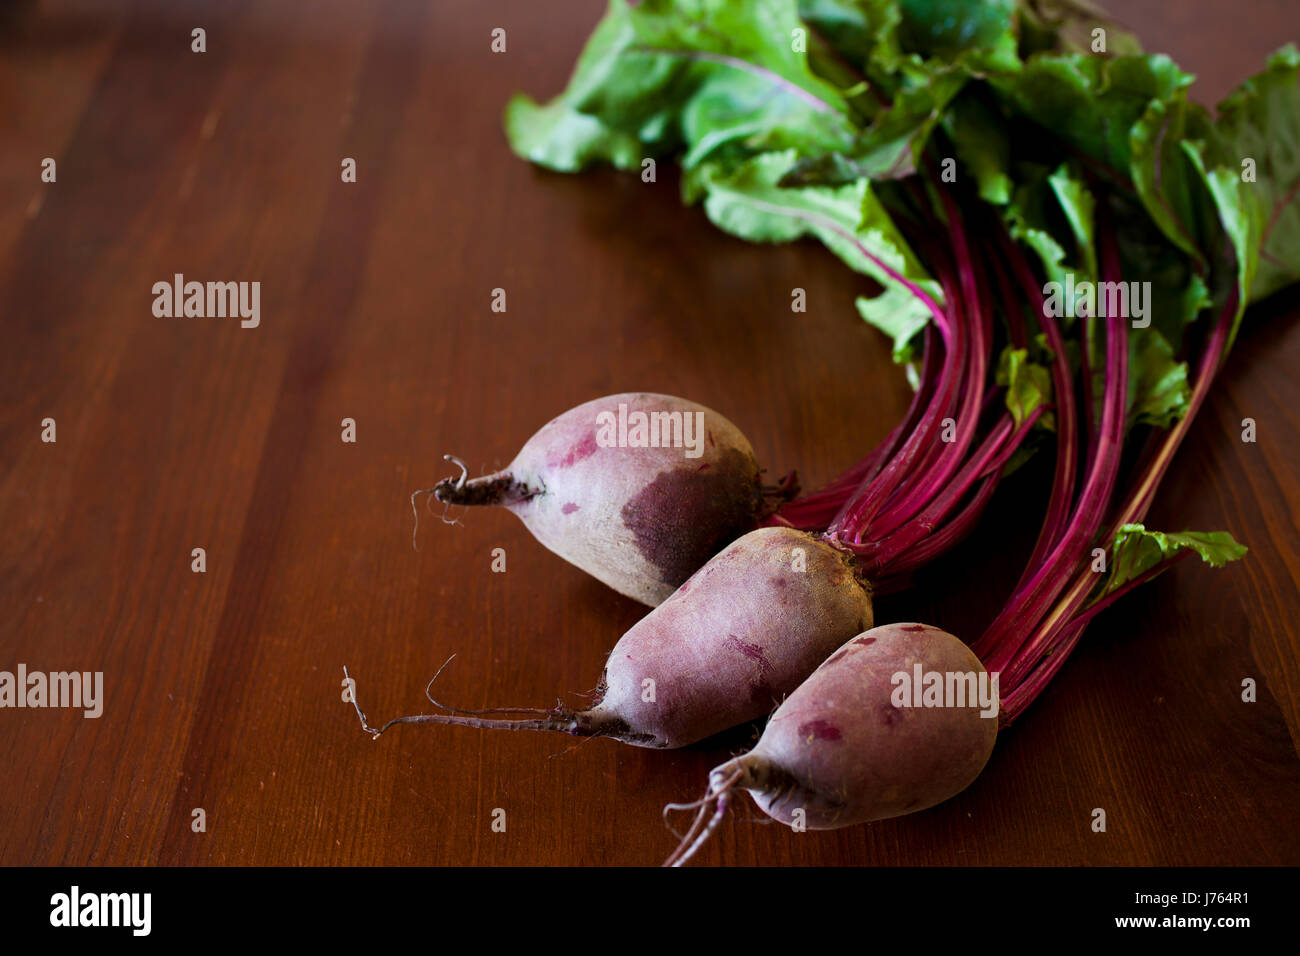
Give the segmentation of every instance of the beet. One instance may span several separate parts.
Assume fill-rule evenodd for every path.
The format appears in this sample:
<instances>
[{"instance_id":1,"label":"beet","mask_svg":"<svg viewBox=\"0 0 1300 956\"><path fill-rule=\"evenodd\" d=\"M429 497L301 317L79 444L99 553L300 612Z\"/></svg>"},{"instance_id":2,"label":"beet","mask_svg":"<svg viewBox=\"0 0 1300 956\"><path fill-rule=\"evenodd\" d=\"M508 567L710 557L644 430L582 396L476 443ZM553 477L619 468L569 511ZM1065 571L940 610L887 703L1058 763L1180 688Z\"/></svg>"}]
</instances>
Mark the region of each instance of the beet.
<instances>
[{"instance_id":1,"label":"beet","mask_svg":"<svg viewBox=\"0 0 1300 956\"><path fill-rule=\"evenodd\" d=\"M754 749L713 769L705 798L690 807L698 809L695 823L669 861L673 865L686 861L716 828L735 790L747 790L766 815L784 824L813 830L838 828L923 810L950 798L970 785L988 762L997 734L997 683L965 644L940 629L915 623L880 626L853 638L826 660L776 709ZM923 675L938 674L946 687L961 688L968 696L914 695L919 664ZM970 691L982 683L986 706Z\"/></svg>"},{"instance_id":2,"label":"beet","mask_svg":"<svg viewBox=\"0 0 1300 956\"><path fill-rule=\"evenodd\" d=\"M432 490L438 501L462 505L499 505L513 512L544 546L621 593L654 607L723 547L758 524L764 505L759 466L746 436L721 414L683 399L651 393L626 393L586 402L551 421L529 439L512 462L501 471L469 480L447 478ZM636 427L640 414L654 427L643 432ZM635 446L657 439L659 447Z\"/></svg>"}]
</instances>

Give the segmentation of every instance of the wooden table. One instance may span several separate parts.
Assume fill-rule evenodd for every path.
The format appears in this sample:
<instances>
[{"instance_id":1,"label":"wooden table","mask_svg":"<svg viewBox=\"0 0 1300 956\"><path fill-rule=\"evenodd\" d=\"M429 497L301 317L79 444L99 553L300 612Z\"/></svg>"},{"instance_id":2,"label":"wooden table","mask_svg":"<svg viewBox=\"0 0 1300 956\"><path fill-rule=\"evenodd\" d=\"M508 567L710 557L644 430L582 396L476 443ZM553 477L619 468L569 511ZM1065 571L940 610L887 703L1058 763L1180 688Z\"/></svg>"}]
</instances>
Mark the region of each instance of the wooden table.
<instances>
[{"instance_id":1,"label":"wooden table","mask_svg":"<svg viewBox=\"0 0 1300 956\"><path fill-rule=\"evenodd\" d=\"M462 455L473 469L501 465L552 414L597 395L636 388L684 394L737 420L774 473L798 465L808 486L824 481L887 433L904 409L908 390L881 337L854 317L860 281L814 244L759 248L725 237L680 202L670 175L653 184L605 171L570 178L533 170L507 151L498 117L512 90L548 95L561 86L602 2L94 3L8 4L0 31L0 519L0 669L103 671L104 715L49 709L0 710L0 864L652 864L673 846L659 808L700 792L708 769L752 738L752 728L674 754L558 737L408 726L372 743L339 693L347 664L374 719L420 709L427 680L451 653L439 696L460 706L541 705L594 686L608 648L644 612L550 555L507 512L468 513L456 527L426 519L412 550L409 494L448 473L443 453ZM961 797L915 817L825 834L793 834L734 813L700 860L728 864L1227 864L1300 862L1300 543L1297 538L1300 309L1294 294L1253 311L1240 346L1180 455L1151 517L1157 527L1229 528L1252 548L1247 560L1222 572L1185 564L1102 616L1051 691L1000 744L985 775ZM1200 73L1212 102L1298 30L1293 0L1128 0L1124 14L1146 42ZM1034 530L1016 527L1040 496L1032 472L1006 486L980 532L924 578L919 592L880 602L879 620L922 619L973 639L1002 601ZM261 322L154 317L152 285L173 277L261 281ZM805 287L810 309L792 321L789 294ZM489 52L494 26L508 28L508 53ZM207 53L191 53L191 28L206 28ZM508 573L490 572L492 548L506 549ZM356 158L357 183L340 182L342 158ZM1258 442L1240 441L1242 418L1257 420ZM1258 681L1257 703L1239 700L1244 677ZM57 160L57 182L40 182L42 158ZM492 289L507 289L508 312L491 312ZM1107 832L1091 832L1093 808L1107 809ZM57 442L41 441L43 418L55 419ZM356 420L356 443L340 440L346 418ZM506 832L492 831L494 809L506 810Z\"/></svg>"}]
</instances>

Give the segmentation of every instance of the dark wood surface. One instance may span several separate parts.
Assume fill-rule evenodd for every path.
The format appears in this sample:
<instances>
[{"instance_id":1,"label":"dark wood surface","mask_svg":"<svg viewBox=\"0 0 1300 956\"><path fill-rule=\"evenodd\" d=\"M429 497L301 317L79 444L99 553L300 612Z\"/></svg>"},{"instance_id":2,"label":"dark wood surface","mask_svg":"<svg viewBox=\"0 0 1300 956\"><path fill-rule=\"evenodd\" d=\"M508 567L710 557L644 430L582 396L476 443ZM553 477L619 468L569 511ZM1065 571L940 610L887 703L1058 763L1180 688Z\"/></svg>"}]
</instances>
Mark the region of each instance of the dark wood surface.
<instances>
[{"instance_id":1,"label":"dark wood surface","mask_svg":"<svg viewBox=\"0 0 1300 956\"><path fill-rule=\"evenodd\" d=\"M459 706L542 705L595 685L606 651L644 611L551 556L506 512L466 514L458 527L426 519L414 552L408 494L447 473L447 451L478 467L504 464L535 429L559 411L598 395L637 388L682 394L725 412L747 432L771 471L795 467L815 486L880 439L903 412L908 391L881 338L854 317L860 282L815 245L757 248L723 236L679 201L671 176L653 184L607 172L563 178L515 160L500 134L500 107L516 88L547 96L561 86L602 2L66 3L7 6L0 40L0 669L104 671L107 703L97 721L66 710L0 710L0 864L650 864L673 847L659 808L699 793L709 768L751 740L752 728L673 754L543 735L406 727L371 742L339 695L346 663L372 719L420 709L426 681L452 652L440 697ZM1102 616L1048 694L1000 743L984 776L959 798L915 817L817 835L758 825L748 804L726 823L700 860L727 864L1300 864L1300 542L1297 537L1300 307L1294 294L1255 310L1222 380L1187 442L1151 516L1158 527L1229 528L1252 549L1244 563L1216 572L1186 563ZM1009 482L979 533L905 595L880 602L878 620L922 619L972 640L1001 603L1030 542L1042 471ZM1293 0L1128 0L1123 13L1147 43L1202 75L1201 97L1213 102L1299 29ZM178 272L195 279L261 281L262 325L247 331L231 320L154 318L151 285ZM808 290L809 313L791 318L791 287ZM494 26L508 28L508 54L488 51ZM357 158L359 182L340 183L340 159ZM208 53L190 53L192 27L207 28ZM1240 702L1242 678L1258 680L1258 703ZM508 313L488 310L494 287L508 290ZM57 159L57 184L38 181L45 156ZM1258 443L1241 443L1242 418L1258 421ZM507 549L508 573L489 572L495 547ZM57 419L57 444L39 440L44 417ZM342 418L357 420L358 442L340 441ZM194 547L207 549L207 573L190 571ZM1091 832L1094 807L1107 809L1107 833ZM491 831L493 809L506 810L506 833ZM202 807L208 830L192 832L192 809Z\"/></svg>"}]
</instances>

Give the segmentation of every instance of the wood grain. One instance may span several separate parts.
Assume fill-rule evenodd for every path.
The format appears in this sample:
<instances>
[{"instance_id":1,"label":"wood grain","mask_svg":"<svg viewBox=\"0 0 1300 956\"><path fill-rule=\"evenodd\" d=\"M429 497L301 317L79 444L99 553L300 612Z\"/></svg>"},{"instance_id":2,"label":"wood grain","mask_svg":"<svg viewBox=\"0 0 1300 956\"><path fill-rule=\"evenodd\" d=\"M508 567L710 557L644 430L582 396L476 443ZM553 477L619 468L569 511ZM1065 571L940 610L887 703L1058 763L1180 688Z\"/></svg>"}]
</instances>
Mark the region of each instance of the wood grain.
<instances>
[{"instance_id":1,"label":"wood grain","mask_svg":"<svg viewBox=\"0 0 1300 956\"><path fill-rule=\"evenodd\" d=\"M473 513L452 527L428 515L412 550L409 494L447 473L443 453L458 453L474 468L500 465L553 414L596 395L639 388L686 395L733 417L774 473L798 466L807 484L823 482L882 437L904 411L908 392L882 340L854 317L860 282L812 243L759 249L723 236L679 202L671 176L652 184L605 171L570 178L536 171L509 154L500 131L500 107L517 88L546 96L560 86L603 4L583 3L94 3L13 4L0 22L0 513L0 668L104 671L106 710L97 721L66 710L0 710L0 864L651 864L672 848L659 808L698 793L709 768L752 739L752 727L677 753L646 752L600 741L406 727L372 743L339 696L344 664L375 719L421 708L426 681L453 651L439 694L459 706L542 705L595 685L606 651L643 611L551 556L507 513ZM1002 741L982 779L957 799L918 816L828 834L794 834L735 813L700 859L725 864L1227 864L1300 862L1300 547L1297 536L1300 304L1294 294L1259 307L1160 495L1151 520L1160 527L1229 528L1252 548L1244 563L1216 572L1185 564L1100 617L1049 693ZM1043 473L1031 467L1007 485L979 533L925 576L918 591L880 602L879 619L922 619L972 639L1000 605L1033 536L1016 523L1041 496ZM1129 0L1124 16L1146 41L1200 74L1211 101L1298 31L1292 2ZM151 285L178 272L200 280L260 280L263 323L153 317ZM807 289L809 312L791 321L791 287ZM490 53L489 31L506 26L509 53ZM208 30L208 53L190 53L192 27ZM1258 703L1240 703L1242 678L1258 679ZM341 158L357 159L358 183L340 183ZM45 156L58 159L58 183L38 181ZM1090 832L1092 808L1107 808L1108 832ZM39 440L44 417L57 419L58 443ZM1258 421L1258 443L1240 442L1244 417ZM507 550L508 573L489 572L495 547ZM508 313L488 309L496 287L508 291ZM207 550L206 574L189 569L194 547ZM493 808L507 810L507 832L491 832ZM346 417L357 421L357 443L339 440ZM207 812L206 833L190 828L196 807Z\"/></svg>"}]
</instances>

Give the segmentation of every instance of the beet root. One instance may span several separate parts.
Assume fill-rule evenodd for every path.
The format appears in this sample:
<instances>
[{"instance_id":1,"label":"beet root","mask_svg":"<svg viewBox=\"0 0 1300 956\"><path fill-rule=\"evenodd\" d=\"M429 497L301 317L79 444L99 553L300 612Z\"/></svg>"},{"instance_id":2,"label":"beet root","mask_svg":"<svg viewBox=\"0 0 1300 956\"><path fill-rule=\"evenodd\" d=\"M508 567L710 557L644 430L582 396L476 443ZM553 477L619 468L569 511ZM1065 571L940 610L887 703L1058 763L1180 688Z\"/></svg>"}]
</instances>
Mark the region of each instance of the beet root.
<instances>
[{"instance_id":1,"label":"beet root","mask_svg":"<svg viewBox=\"0 0 1300 956\"><path fill-rule=\"evenodd\" d=\"M754 749L713 769L706 797L689 807L698 809L694 824L668 862L676 866L688 859L718 825L734 792L745 789L767 816L797 829L831 829L894 817L931 807L961 792L975 780L989 759L997 734L997 683L966 645L948 633L922 624L890 624L859 634L835 652L775 711Z\"/></svg>"},{"instance_id":2,"label":"beet root","mask_svg":"<svg viewBox=\"0 0 1300 956\"><path fill-rule=\"evenodd\" d=\"M473 480L446 478L433 489L434 497L447 504L503 506L513 512L545 547L623 594L652 606L658 605L720 549L756 525L764 509L760 470L750 443L734 424L715 411L677 397L648 393L626 393L586 402L551 421L528 440L508 467Z\"/></svg>"},{"instance_id":3,"label":"beet root","mask_svg":"<svg viewBox=\"0 0 1300 956\"><path fill-rule=\"evenodd\" d=\"M643 745L670 748L684 746L768 713L849 636L873 625L871 587L860 577L851 556L818 537L789 528L775 527L753 531L733 543L697 572L669 599L631 628L611 652L603 677L604 695L598 709L612 710L651 741Z\"/></svg>"},{"instance_id":4,"label":"beet root","mask_svg":"<svg viewBox=\"0 0 1300 956\"><path fill-rule=\"evenodd\" d=\"M684 746L768 713L847 638L873 625L871 592L850 555L817 536L782 526L753 531L731 544L696 573L670 598L627 631L610 654L595 701L586 711L519 709L430 714L399 718L376 730L361 722L371 733L381 733L394 723L436 723L488 728L559 731L577 736L604 736L642 747L671 748Z\"/></svg>"}]
</instances>

